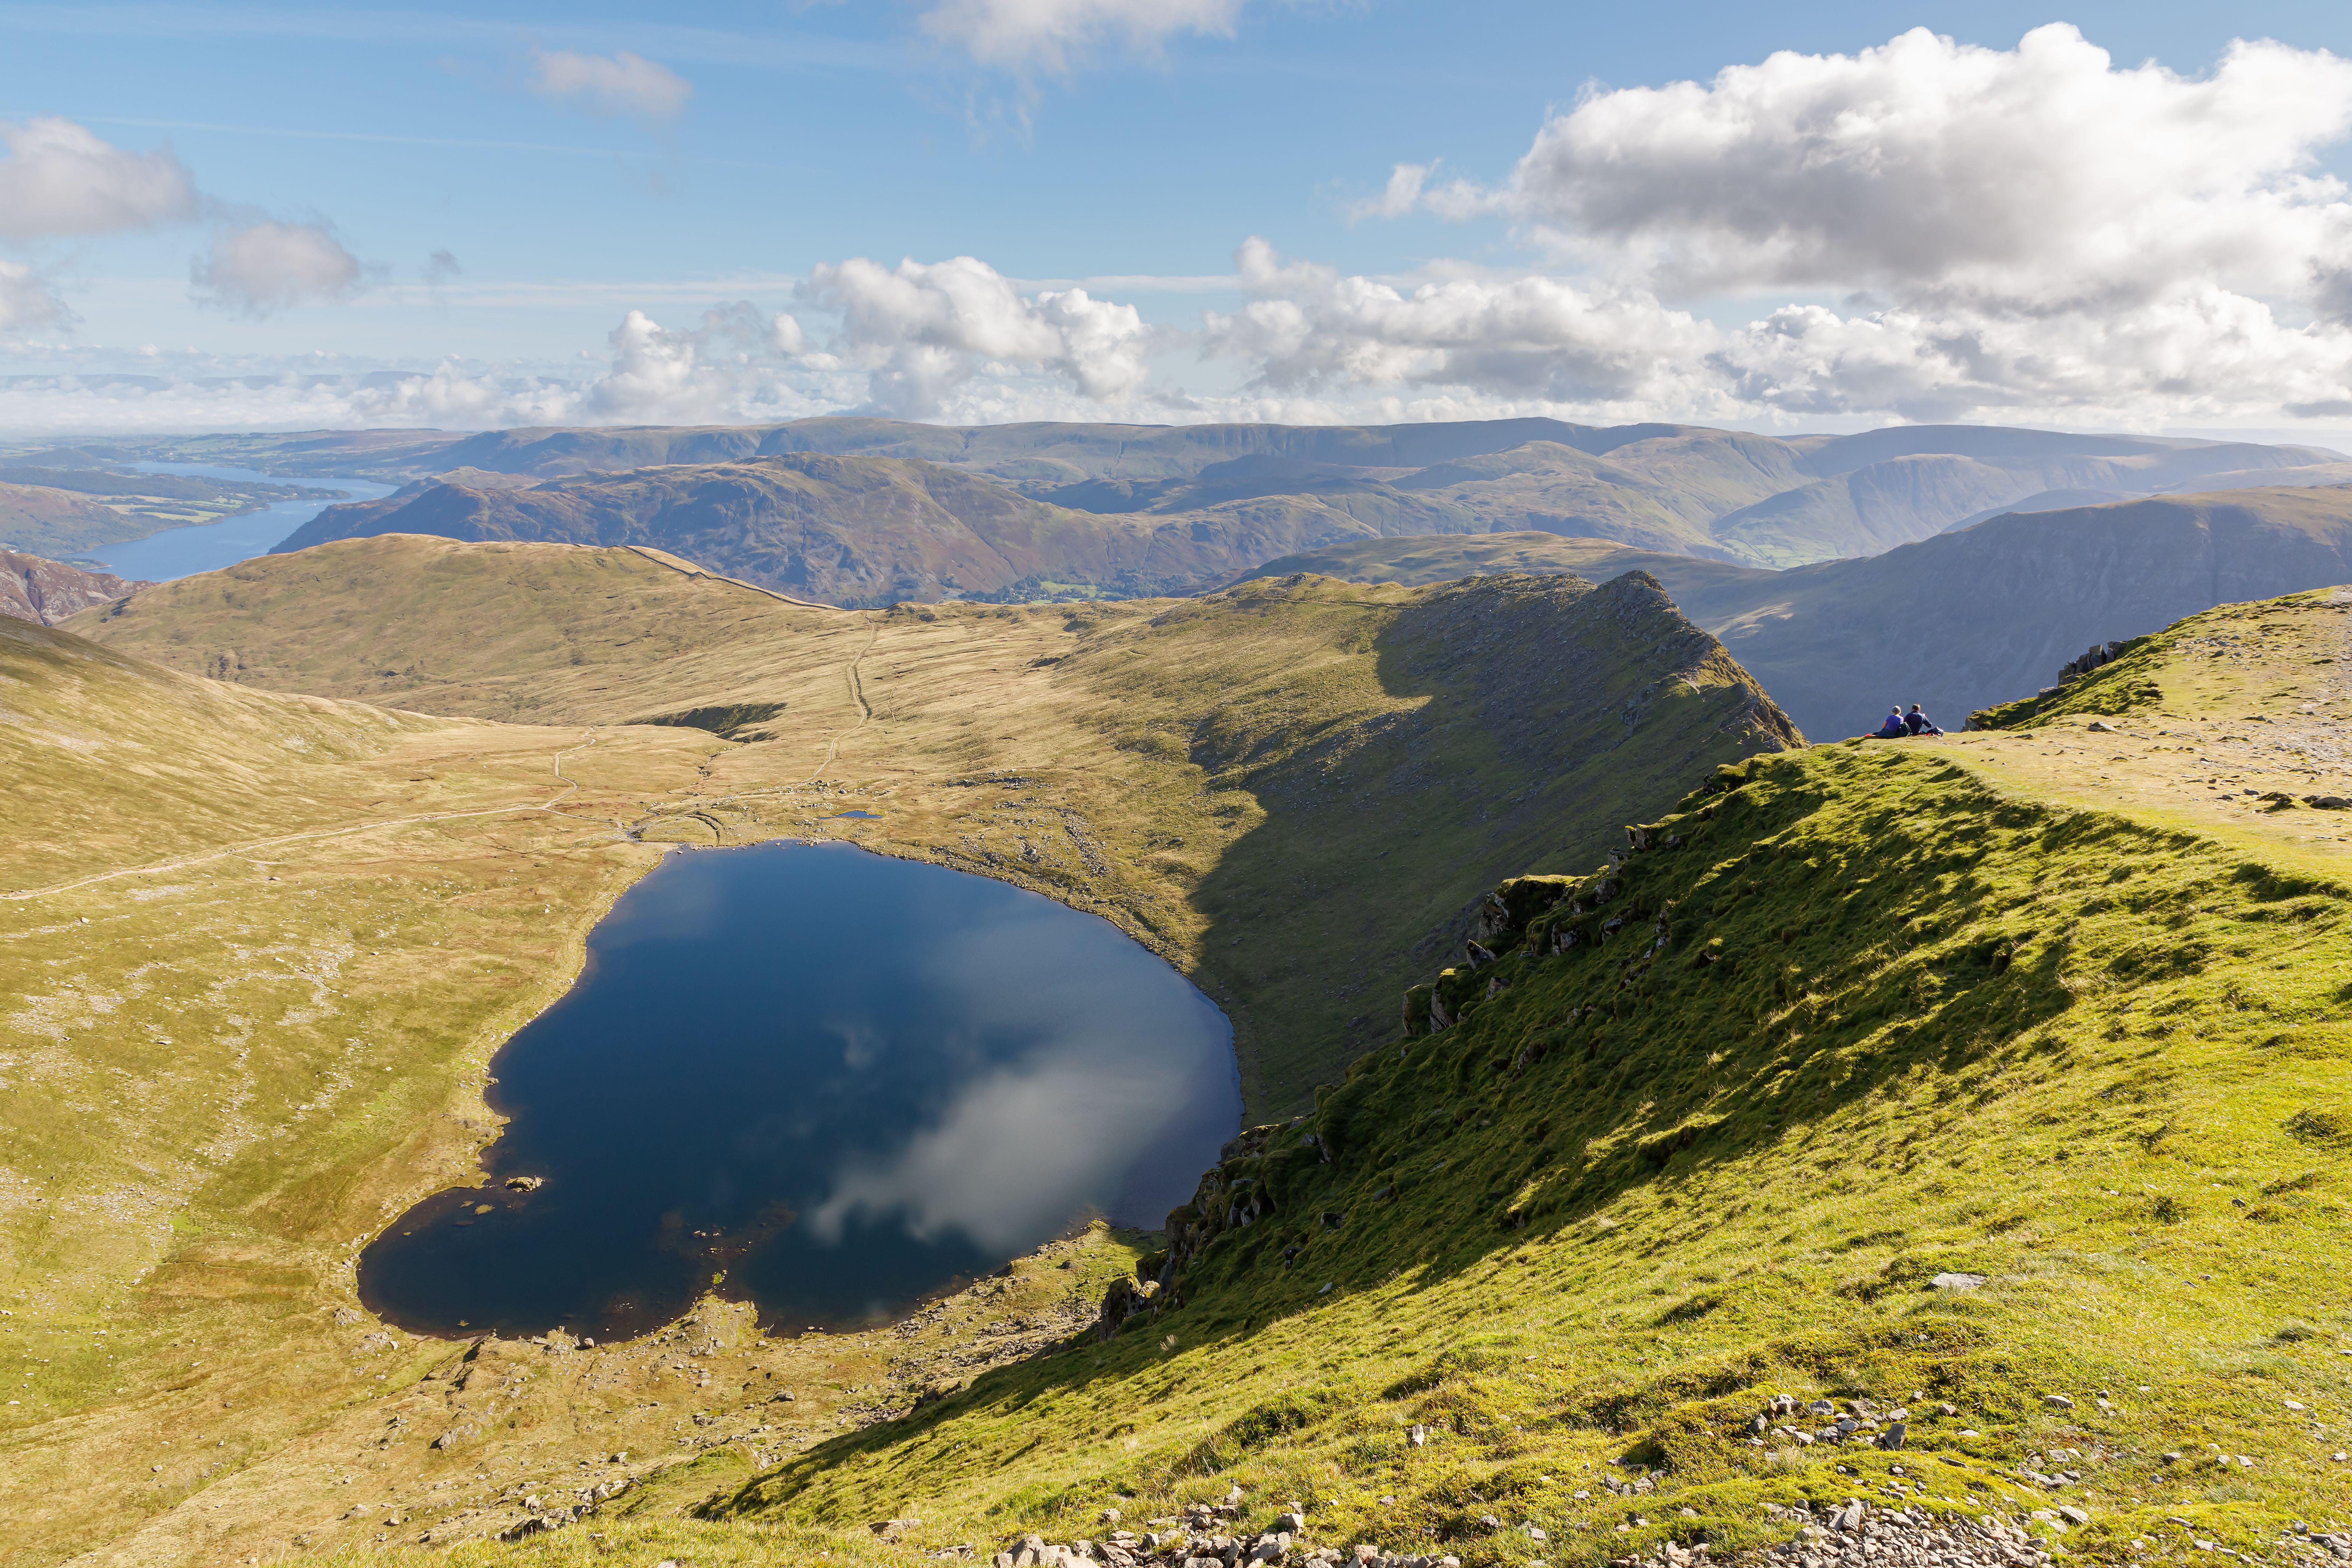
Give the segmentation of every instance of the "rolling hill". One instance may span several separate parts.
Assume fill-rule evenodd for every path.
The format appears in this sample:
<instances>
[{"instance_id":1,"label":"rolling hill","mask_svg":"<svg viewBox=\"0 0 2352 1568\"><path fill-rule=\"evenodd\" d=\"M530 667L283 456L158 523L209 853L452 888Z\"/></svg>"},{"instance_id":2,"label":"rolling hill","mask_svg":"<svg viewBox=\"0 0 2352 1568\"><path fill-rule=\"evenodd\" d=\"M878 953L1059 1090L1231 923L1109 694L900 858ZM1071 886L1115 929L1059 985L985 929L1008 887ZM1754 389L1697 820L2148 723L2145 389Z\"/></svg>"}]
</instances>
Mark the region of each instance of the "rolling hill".
<instances>
[{"instance_id":1,"label":"rolling hill","mask_svg":"<svg viewBox=\"0 0 2352 1568\"><path fill-rule=\"evenodd\" d=\"M356 472L411 481L444 476L459 495L407 497L403 531L583 540L643 539L716 563L712 518L769 536L744 549L781 570L859 588L896 581L921 598L1047 591L1048 585L1125 595L1174 591L1192 571L1234 574L1274 555L1348 537L1534 530L1769 567L1871 554L2010 508L2233 486L2341 483L2347 458L2323 448L1968 426L1909 426L1843 437L1777 437L1684 426L1584 426L1544 418L1372 426L1016 425L961 429L845 416L761 427L509 430L478 435L373 432L206 437L140 444L147 456L247 463L282 472ZM478 493L521 479L555 481L564 500L499 506ZM300 536L304 543L379 527L384 510L375 508ZM878 513L870 497L897 484L925 492ZM802 522L816 531L806 563L786 535ZM1007 489L1044 507L1018 522ZM934 507L957 520L970 539L941 523Z\"/></svg>"}]
</instances>

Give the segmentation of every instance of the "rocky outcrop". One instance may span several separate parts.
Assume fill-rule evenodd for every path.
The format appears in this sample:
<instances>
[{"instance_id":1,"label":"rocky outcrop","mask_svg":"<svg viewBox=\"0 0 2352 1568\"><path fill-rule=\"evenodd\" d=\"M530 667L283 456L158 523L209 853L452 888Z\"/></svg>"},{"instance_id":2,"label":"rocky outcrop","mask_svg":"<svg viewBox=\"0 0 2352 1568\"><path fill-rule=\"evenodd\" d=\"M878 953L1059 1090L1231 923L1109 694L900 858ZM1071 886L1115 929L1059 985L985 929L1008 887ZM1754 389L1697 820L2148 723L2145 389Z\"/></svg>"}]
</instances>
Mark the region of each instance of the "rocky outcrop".
<instances>
[{"instance_id":1,"label":"rocky outcrop","mask_svg":"<svg viewBox=\"0 0 2352 1568\"><path fill-rule=\"evenodd\" d=\"M21 552L0 551L0 614L50 626L82 610L115 601L150 584L54 561Z\"/></svg>"},{"instance_id":2,"label":"rocky outcrop","mask_svg":"<svg viewBox=\"0 0 2352 1568\"><path fill-rule=\"evenodd\" d=\"M1123 1529L1119 1510L1105 1510L1101 1522L1108 1527L1102 1537L1056 1544L1033 1533L1016 1538L992 1557L992 1568L1239 1568L1244 1564L1347 1564L1350 1568L1460 1568L1460 1559L1452 1555L1387 1552L1376 1543L1358 1542L1348 1548L1312 1544L1306 1539L1309 1527L1304 1505L1290 1501L1261 1529L1247 1528L1244 1494L1237 1485L1219 1503L1195 1502L1179 1515L1146 1520L1140 1531Z\"/></svg>"}]
</instances>

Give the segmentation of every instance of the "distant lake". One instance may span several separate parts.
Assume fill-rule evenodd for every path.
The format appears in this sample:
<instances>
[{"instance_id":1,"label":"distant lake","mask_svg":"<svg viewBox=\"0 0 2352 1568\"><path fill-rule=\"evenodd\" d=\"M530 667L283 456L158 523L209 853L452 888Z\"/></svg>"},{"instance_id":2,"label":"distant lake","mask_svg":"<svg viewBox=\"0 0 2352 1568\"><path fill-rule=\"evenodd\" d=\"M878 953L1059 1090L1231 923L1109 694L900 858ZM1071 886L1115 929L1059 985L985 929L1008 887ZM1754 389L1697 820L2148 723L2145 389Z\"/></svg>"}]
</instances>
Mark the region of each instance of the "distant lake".
<instances>
[{"instance_id":1,"label":"distant lake","mask_svg":"<svg viewBox=\"0 0 2352 1568\"><path fill-rule=\"evenodd\" d=\"M559 1326L604 1338L638 1333L675 1318L716 1275L782 1331L871 1321L996 1266L1095 1215L1152 1228L1191 1194L1241 1118L1230 1027L1219 1010L1170 966L1108 922L1001 882L836 845L772 845L676 853L632 888L590 935L587 968L569 994L517 1034L494 1058L489 1100L510 1122L484 1157L490 1184L438 1194L397 1219L362 1255L359 1289L372 1310L414 1332L534 1334Z\"/></svg>"},{"instance_id":2,"label":"distant lake","mask_svg":"<svg viewBox=\"0 0 2352 1568\"><path fill-rule=\"evenodd\" d=\"M267 552L334 501L298 500L284 502L214 523L172 528L142 540L97 548L83 557L102 562L108 569L130 579L160 582L220 569ZM134 471L277 483L341 491L343 500L374 500L392 493L395 487L359 479L275 476L253 470L205 465L146 462L129 465Z\"/></svg>"}]
</instances>

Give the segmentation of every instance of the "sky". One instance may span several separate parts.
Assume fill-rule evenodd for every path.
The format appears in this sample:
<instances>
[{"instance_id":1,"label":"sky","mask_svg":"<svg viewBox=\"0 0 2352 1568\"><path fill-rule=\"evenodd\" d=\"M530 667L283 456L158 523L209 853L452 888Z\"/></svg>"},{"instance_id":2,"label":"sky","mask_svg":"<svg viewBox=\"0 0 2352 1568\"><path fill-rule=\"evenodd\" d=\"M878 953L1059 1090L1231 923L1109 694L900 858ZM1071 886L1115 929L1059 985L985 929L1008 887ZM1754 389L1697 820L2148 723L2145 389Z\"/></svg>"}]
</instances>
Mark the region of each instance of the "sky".
<instances>
[{"instance_id":1,"label":"sky","mask_svg":"<svg viewBox=\"0 0 2352 1568\"><path fill-rule=\"evenodd\" d=\"M964 424L1032 418L1325 422L1545 415L1599 424L1664 419L1783 432L1952 421L2352 441L2352 16L2342 5L1604 5L1324 0L765 0L731 5L0 3L0 432L65 435L168 430L763 421L852 411Z\"/></svg>"}]
</instances>

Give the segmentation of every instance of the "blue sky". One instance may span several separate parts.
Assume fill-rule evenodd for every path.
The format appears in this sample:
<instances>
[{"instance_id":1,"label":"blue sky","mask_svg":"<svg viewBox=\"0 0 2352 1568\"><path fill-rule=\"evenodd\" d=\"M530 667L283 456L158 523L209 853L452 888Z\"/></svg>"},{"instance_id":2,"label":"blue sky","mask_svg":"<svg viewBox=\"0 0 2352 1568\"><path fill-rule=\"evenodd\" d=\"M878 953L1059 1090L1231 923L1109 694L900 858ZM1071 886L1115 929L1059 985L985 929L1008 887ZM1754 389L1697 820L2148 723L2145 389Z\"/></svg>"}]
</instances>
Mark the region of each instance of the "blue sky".
<instances>
[{"instance_id":1,"label":"blue sky","mask_svg":"<svg viewBox=\"0 0 2352 1568\"><path fill-rule=\"evenodd\" d=\"M2185 224L2227 227L2232 205L2259 195L2323 280L2343 247L2342 200L2308 184L2350 172L2327 56L2352 56L2352 12L2340 5L1847 5L1276 3L1247 0L912 0L907 4L412 6L118 4L0 5L0 122L67 121L124 154L175 157L194 196L147 220L12 236L26 307L0 332L0 373L150 371L168 378L453 367L489 389L373 407L388 420L495 424L539 411L584 417L750 417L863 405L926 416L1318 417L1545 410L1774 425L2011 416L2105 426L2346 424L2328 289L2200 248L2124 301L2085 302L2098 244L1985 258L1991 274L1726 259L1723 247L1779 244L1688 213L1632 215L1593 164L1673 127L1580 131L1565 184L1513 189L1514 171L1548 123L1595 95L1714 78L1782 50L1833 62L1927 26L1964 51L1925 60L1898 90L1929 95L2052 22L2068 22L2113 58L2107 81L2154 60L2189 86L2211 79L2237 37L2277 40L2308 113L2238 132L2264 141ZM1943 342L2048 310L2054 289L2081 320L2086 374L1973 368L1906 379L1848 363L1864 325ZM881 271L965 256L1004 282L1008 324L924 325L920 300L879 301L880 273L813 288L812 270L868 258ZM2149 359L2214 357L2200 338L2147 346L2193 315L2250 358L2294 356L2269 395L2252 373L2185 393ZM1353 279L1414 294L1449 282L1485 325L1371 320L1342 296ZM1797 366L1750 328L1790 310L1815 312L1797 336L1840 345L1831 387L1817 353ZM2000 99L1959 102L1921 165L1941 178ZM1577 321L1528 331L1486 321L1514 282ZM788 330L688 339L707 309L740 300ZM1433 165L1425 185L1461 194L1367 213L1398 164ZM1033 301L1076 282L1134 318L1039 314ZM184 424L273 415L222 394L213 413L194 394L161 410ZM604 401L517 401L515 385L598 381ZM1659 377L1635 362L1713 357L1718 371ZM1275 258L1237 286L1236 248L1255 236ZM1862 226L1916 221L1895 190ZM1843 249L1838 193L1816 250ZM2212 325L2253 300L2267 322ZM0 425L50 417L0 400ZM637 350L610 340L639 310ZM1136 16L1198 20L1156 34ZM85 398L74 418L121 422ZM1652 177L1706 183L1680 162Z\"/></svg>"}]
</instances>

